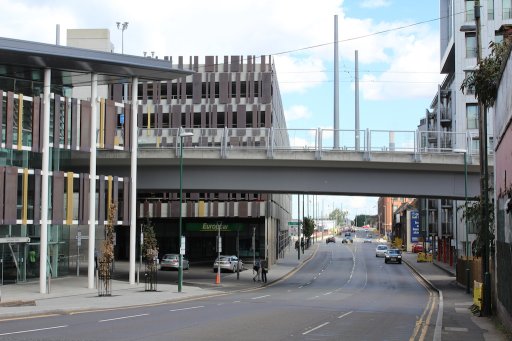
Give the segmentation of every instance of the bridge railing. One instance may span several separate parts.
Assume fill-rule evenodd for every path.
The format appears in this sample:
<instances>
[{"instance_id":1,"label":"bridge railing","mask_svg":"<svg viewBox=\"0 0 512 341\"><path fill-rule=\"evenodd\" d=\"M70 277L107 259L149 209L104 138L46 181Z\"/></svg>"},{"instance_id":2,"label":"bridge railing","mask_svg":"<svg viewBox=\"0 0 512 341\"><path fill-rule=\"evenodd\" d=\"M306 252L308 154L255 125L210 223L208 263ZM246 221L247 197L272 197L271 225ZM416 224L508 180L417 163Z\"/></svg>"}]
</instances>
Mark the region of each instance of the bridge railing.
<instances>
[{"instance_id":1,"label":"bridge railing","mask_svg":"<svg viewBox=\"0 0 512 341\"><path fill-rule=\"evenodd\" d=\"M478 154L478 149L475 145L476 138L469 133L418 131L363 130L357 131L352 130L314 129L241 128L240 128L183 128L187 132L192 132L193 136L183 137L183 149L190 148L211 149L220 151L221 157L227 157L231 150L250 149L264 151L270 158L276 150L294 150L315 151L318 159L322 158L322 153L339 152L362 152L368 160L372 153L386 152L397 153L409 153L418 156L424 153L434 153L453 152L465 150L470 154ZM180 139L179 134L179 128L156 128L152 129L140 128L138 135L138 149L174 148L178 156ZM334 144L335 134L338 138L338 146Z\"/></svg>"}]
</instances>

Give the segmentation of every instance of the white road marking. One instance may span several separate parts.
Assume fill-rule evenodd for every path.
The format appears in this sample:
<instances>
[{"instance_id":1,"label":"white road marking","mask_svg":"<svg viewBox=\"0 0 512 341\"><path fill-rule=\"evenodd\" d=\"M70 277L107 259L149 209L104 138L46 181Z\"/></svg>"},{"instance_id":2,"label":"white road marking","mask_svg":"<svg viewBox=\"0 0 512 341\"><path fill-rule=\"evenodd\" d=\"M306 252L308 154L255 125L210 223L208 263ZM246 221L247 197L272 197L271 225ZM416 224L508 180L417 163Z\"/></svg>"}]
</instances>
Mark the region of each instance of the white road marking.
<instances>
[{"instance_id":1,"label":"white road marking","mask_svg":"<svg viewBox=\"0 0 512 341\"><path fill-rule=\"evenodd\" d=\"M181 311L194 309L203 308L205 307L203 306L196 306L192 307L184 308L169 310L171 312Z\"/></svg>"},{"instance_id":2,"label":"white road marking","mask_svg":"<svg viewBox=\"0 0 512 341\"><path fill-rule=\"evenodd\" d=\"M344 314L342 314L342 315L337 318L340 319L346 316L347 316L353 312L354 311L349 311L351 312L348 312Z\"/></svg>"},{"instance_id":3,"label":"white road marking","mask_svg":"<svg viewBox=\"0 0 512 341\"><path fill-rule=\"evenodd\" d=\"M271 296L269 295L262 295L264 296L260 296L251 298L252 299L254 299L252 300L263 298Z\"/></svg>"},{"instance_id":4,"label":"white road marking","mask_svg":"<svg viewBox=\"0 0 512 341\"><path fill-rule=\"evenodd\" d=\"M327 292L327 293L322 294L324 295L328 295L333 293L331 292Z\"/></svg>"},{"instance_id":5,"label":"white road marking","mask_svg":"<svg viewBox=\"0 0 512 341\"><path fill-rule=\"evenodd\" d=\"M299 286L299 288L303 288L303 286Z\"/></svg>"},{"instance_id":6,"label":"white road marking","mask_svg":"<svg viewBox=\"0 0 512 341\"><path fill-rule=\"evenodd\" d=\"M236 300L238 301L233 301L233 303L240 303L242 301Z\"/></svg>"},{"instance_id":7,"label":"white road marking","mask_svg":"<svg viewBox=\"0 0 512 341\"><path fill-rule=\"evenodd\" d=\"M144 314L134 315L121 317L108 319L97 321L101 323L102 322L112 321L126 319L135 317L146 316L150 314L146 313Z\"/></svg>"},{"instance_id":8,"label":"white road marking","mask_svg":"<svg viewBox=\"0 0 512 341\"><path fill-rule=\"evenodd\" d=\"M301 334L304 335L305 335L311 332L323 327L328 324L330 323L328 322L326 322L322 324L307 331Z\"/></svg>"},{"instance_id":9,"label":"white road marking","mask_svg":"<svg viewBox=\"0 0 512 341\"><path fill-rule=\"evenodd\" d=\"M462 308L458 308L456 307L454 308L457 313L469 313L467 314L471 313L471 310L470 312L469 307Z\"/></svg>"},{"instance_id":10,"label":"white road marking","mask_svg":"<svg viewBox=\"0 0 512 341\"><path fill-rule=\"evenodd\" d=\"M317 276L316 276L312 279L315 280L317 279Z\"/></svg>"},{"instance_id":11,"label":"white road marking","mask_svg":"<svg viewBox=\"0 0 512 341\"><path fill-rule=\"evenodd\" d=\"M449 331L464 332L468 332L468 328L456 327L444 327L445 331Z\"/></svg>"},{"instance_id":12,"label":"white road marking","mask_svg":"<svg viewBox=\"0 0 512 341\"><path fill-rule=\"evenodd\" d=\"M0 334L0 336L27 333L39 331L49 330L54 329L65 328L69 326L67 325L64 325L60 326L51 327L35 329L20 331L5 333Z\"/></svg>"}]
</instances>

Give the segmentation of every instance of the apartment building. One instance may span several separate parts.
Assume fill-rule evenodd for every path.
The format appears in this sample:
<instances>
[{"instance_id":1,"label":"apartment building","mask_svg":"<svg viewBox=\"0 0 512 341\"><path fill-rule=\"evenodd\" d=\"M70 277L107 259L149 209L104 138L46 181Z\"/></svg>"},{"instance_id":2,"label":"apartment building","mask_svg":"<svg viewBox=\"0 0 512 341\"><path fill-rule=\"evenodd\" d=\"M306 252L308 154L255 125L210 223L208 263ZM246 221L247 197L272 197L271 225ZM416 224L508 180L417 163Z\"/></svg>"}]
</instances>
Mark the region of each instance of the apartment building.
<instances>
[{"instance_id":1,"label":"apartment building","mask_svg":"<svg viewBox=\"0 0 512 341\"><path fill-rule=\"evenodd\" d=\"M479 120L478 103L471 88L463 92L459 89L465 77L473 71L477 64L477 40L475 16L475 1L457 0L440 0L440 71L445 77L426 112L425 118L421 119L418 129L423 132L421 142L424 149L436 149L451 148L466 151L468 164L474 158L478 158L479 148ZM463 253L465 246L476 238L476 227L468 226L468 234L465 233L465 225L462 219L462 211L457 209L465 202L442 199L429 200L421 199L419 205L424 217L422 221L429 234L434 240L434 246L440 260L455 258ZM489 42L502 42L504 28L512 23L512 0L480 0L481 39L480 56L484 57L490 54ZM489 109L487 130L489 151L493 151L493 111Z\"/></svg>"}]
</instances>

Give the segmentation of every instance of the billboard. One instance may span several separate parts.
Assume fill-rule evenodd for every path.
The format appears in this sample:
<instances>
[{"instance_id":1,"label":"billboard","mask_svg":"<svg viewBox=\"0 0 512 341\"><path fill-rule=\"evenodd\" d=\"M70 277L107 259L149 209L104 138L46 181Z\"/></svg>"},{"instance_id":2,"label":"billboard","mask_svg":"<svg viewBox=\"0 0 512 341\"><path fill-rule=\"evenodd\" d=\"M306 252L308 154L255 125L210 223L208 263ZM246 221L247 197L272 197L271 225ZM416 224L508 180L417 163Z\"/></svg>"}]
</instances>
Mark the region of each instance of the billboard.
<instances>
[{"instance_id":1,"label":"billboard","mask_svg":"<svg viewBox=\"0 0 512 341\"><path fill-rule=\"evenodd\" d=\"M420 235L420 231L419 212L415 210L414 211L410 211L410 229L411 227L410 236L411 242L418 242Z\"/></svg>"}]
</instances>

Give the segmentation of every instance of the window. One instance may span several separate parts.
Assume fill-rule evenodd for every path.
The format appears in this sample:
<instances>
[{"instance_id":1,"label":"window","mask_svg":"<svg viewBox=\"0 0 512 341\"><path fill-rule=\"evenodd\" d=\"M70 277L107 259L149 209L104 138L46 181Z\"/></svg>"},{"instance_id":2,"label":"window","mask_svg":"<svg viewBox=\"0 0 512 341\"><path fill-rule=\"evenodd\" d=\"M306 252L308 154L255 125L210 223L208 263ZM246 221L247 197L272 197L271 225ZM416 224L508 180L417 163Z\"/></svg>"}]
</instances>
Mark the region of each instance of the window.
<instances>
[{"instance_id":1,"label":"window","mask_svg":"<svg viewBox=\"0 0 512 341\"><path fill-rule=\"evenodd\" d=\"M505 19L511 19L512 17L512 11L511 13L512 5L512 0L502 0L502 7L503 11L502 18Z\"/></svg>"},{"instance_id":2,"label":"window","mask_svg":"<svg viewBox=\"0 0 512 341\"><path fill-rule=\"evenodd\" d=\"M477 48L476 34L473 32L469 32L471 33L466 33L465 37L466 43L466 58L476 58L477 56Z\"/></svg>"},{"instance_id":3,"label":"window","mask_svg":"<svg viewBox=\"0 0 512 341\"><path fill-rule=\"evenodd\" d=\"M466 104L466 113L467 125L467 129L478 129L478 105L476 104Z\"/></svg>"},{"instance_id":4,"label":"window","mask_svg":"<svg viewBox=\"0 0 512 341\"><path fill-rule=\"evenodd\" d=\"M487 13L487 19L490 20L494 20L494 0L488 0Z\"/></svg>"},{"instance_id":5,"label":"window","mask_svg":"<svg viewBox=\"0 0 512 341\"><path fill-rule=\"evenodd\" d=\"M475 20L474 14L474 10L475 2L472 0L467 0L465 3L465 14L466 12L465 20L467 21L471 21Z\"/></svg>"}]
</instances>

